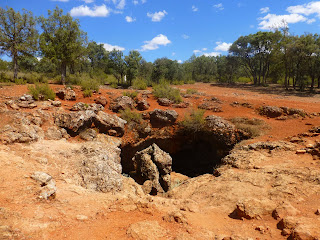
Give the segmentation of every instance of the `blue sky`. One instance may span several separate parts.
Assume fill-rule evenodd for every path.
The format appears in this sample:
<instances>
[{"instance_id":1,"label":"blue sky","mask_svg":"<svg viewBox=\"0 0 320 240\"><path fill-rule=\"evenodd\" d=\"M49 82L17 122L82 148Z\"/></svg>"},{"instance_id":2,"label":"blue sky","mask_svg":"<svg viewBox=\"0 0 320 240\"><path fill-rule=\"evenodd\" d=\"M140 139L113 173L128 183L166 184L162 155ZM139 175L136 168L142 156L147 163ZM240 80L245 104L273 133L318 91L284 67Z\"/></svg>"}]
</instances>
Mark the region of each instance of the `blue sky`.
<instances>
[{"instance_id":1,"label":"blue sky","mask_svg":"<svg viewBox=\"0 0 320 240\"><path fill-rule=\"evenodd\" d=\"M53 9L57 6L80 20L81 28L88 33L88 39L104 44L107 50L114 48L121 50L126 54L131 50L139 50L144 58L148 61L153 61L157 58L165 57L182 62L190 58L192 54L212 56L227 53L228 46L240 36L261 31L267 31L272 27L282 25L284 19L293 34L314 33L319 32L320 22L320 1L313 1L292 0L288 1L278 0L146 0L0 0L0 7L8 6L18 10L24 8L31 11L38 16L42 15L47 16L47 9Z\"/></svg>"}]
</instances>

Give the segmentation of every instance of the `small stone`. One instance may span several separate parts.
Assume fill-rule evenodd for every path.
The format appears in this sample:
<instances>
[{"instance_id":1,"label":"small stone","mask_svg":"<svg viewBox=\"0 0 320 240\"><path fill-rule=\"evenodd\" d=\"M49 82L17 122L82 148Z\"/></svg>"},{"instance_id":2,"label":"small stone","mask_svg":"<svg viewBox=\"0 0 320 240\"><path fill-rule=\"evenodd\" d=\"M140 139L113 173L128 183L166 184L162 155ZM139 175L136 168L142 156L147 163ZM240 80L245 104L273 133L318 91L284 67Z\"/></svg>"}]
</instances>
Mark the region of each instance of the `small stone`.
<instances>
[{"instance_id":1,"label":"small stone","mask_svg":"<svg viewBox=\"0 0 320 240\"><path fill-rule=\"evenodd\" d=\"M320 209L317 209L315 213L316 215L320 215Z\"/></svg>"},{"instance_id":2,"label":"small stone","mask_svg":"<svg viewBox=\"0 0 320 240\"><path fill-rule=\"evenodd\" d=\"M52 101L51 104L55 107L61 107L61 102L59 101Z\"/></svg>"},{"instance_id":3,"label":"small stone","mask_svg":"<svg viewBox=\"0 0 320 240\"><path fill-rule=\"evenodd\" d=\"M49 174L42 172L37 172L39 171L35 172L34 172L32 176L31 174L31 178L39 182L40 182L41 185L46 184L52 179L52 175L51 177Z\"/></svg>"},{"instance_id":4,"label":"small stone","mask_svg":"<svg viewBox=\"0 0 320 240\"><path fill-rule=\"evenodd\" d=\"M296 151L296 154L305 154L307 151L303 149L300 149Z\"/></svg>"},{"instance_id":5,"label":"small stone","mask_svg":"<svg viewBox=\"0 0 320 240\"><path fill-rule=\"evenodd\" d=\"M80 221L84 221L88 220L88 217L84 215L78 215L77 214L76 219Z\"/></svg>"}]
</instances>

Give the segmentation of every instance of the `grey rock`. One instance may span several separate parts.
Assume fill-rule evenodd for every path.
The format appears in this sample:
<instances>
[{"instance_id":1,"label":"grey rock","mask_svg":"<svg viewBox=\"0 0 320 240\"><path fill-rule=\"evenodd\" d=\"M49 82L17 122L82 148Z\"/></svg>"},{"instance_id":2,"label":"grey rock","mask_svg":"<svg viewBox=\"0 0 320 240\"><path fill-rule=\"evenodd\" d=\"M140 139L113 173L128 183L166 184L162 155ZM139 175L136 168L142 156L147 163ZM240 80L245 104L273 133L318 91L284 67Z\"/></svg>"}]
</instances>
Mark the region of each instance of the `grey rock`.
<instances>
[{"instance_id":1,"label":"grey rock","mask_svg":"<svg viewBox=\"0 0 320 240\"><path fill-rule=\"evenodd\" d=\"M64 128L60 128L56 126L54 126L49 128L48 128L45 134L46 139L51 140L59 140L63 138L68 138L70 137L67 132Z\"/></svg>"},{"instance_id":2,"label":"grey rock","mask_svg":"<svg viewBox=\"0 0 320 240\"><path fill-rule=\"evenodd\" d=\"M148 114L150 114L150 121L152 125L152 126L159 127L170 125L174 124L178 117L178 113L176 111L172 110L164 110L156 109Z\"/></svg>"},{"instance_id":3,"label":"grey rock","mask_svg":"<svg viewBox=\"0 0 320 240\"><path fill-rule=\"evenodd\" d=\"M39 198L42 199L54 199L56 196L56 190L57 190L55 182L53 178L49 174L42 172L37 172L39 171L35 172L31 175L31 178L40 183L41 188L40 191Z\"/></svg>"},{"instance_id":4,"label":"grey rock","mask_svg":"<svg viewBox=\"0 0 320 240\"><path fill-rule=\"evenodd\" d=\"M55 107L61 107L61 102L59 101L51 101L51 104Z\"/></svg>"},{"instance_id":5,"label":"grey rock","mask_svg":"<svg viewBox=\"0 0 320 240\"><path fill-rule=\"evenodd\" d=\"M109 130L113 130L116 131L116 135L118 136L122 136L124 134L126 121L113 114L108 114L104 112L101 111L97 113L94 118L94 122L95 126L99 129L100 133L104 133L108 134Z\"/></svg>"},{"instance_id":6,"label":"grey rock","mask_svg":"<svg viewBox=\"0 0 320 240\"><path fill-rule=\"evenodd\" d=\"M37 181L42 185L46 185L52 178L53 177L48 174L43 172L38 171L34 172L31 176L31 178Z\"/></svg>"},{"instance_id":7,"label":"grey rock","mask_svg":"<svg viewBox=\"0 0 320 240\"><path fill-rule=\"evenodd\" d=\"M96 104L100 104L104 107L108 103L107 98L100 96L98 98L94 99L94 100Z\"/></svg>"},{"instance_id":8,"label":"grey rock","mask_svg":"<svg viewBox=\"0 0 320 240\"><path fill-rule=\"evenodd\" d=\"M71 109L69 110L74 111L83 111L90 110L96 112L104 110L104 107L100 104L88 104L81 102L79 102L75 104L71 107Z\"/></svg>"},{"instance_id":9,"label":"grey rock","mask_svg":"<svg viewBox=\"0 0 320 240\"><path fill-rule=\"evenodd\" d=\"M91 141L97 137L97 133L95 129L87 129L83 131L82 131L79 135L81 139L88 141Z\"/></svg>"},{"instance_id":10,"label":"grey rock","mask_svg":"<svg viewBox=\"0 0 320 240\"><path fill-rule=\"evenodd\" d=\"M274 106L261 106L258 110L258 111L260 115L264 115L271 118L275 118L281 116L283 114L283 110L281 108Z\"/></svg>"},{"instance_id":11,"label":"grey rock","mask_svg":"<svg viewBox=\"0 0 320 240\"><path fill-rule=\"evenodd\" d=\"M140 99L137 101L137 105L136 107L139 111L143 111L149 109L150 105L145 99Z\"/></svg>"},{"instance_id":12,"label":"grey rock","mask_svg":"<svg viewBox=\"0 0 320 240\"><path fill-rule=\"evenodd\" d=\"M120 110L124 110L128 108L131 109L135 108L134 107L134 103L133 99L127 96L121 96L112 101L109 108L114 112L119 112Z\"/></svg>"},{"instance_id":13,"label":"grey rock","mask_svg":"<svg viewBox=\"0 0 320 240\"><path fill-rule=\"evenodd\" d=\"M56 92L56 96L62 100L68 100L75 101L76 99L76 95L75 91L70 88L66 88L64 89L60 89Z\"/></svg>"},{"instance_id":14,"label":"grey rock","mask_svg":"<svg viewBox=\"0 0 320 240\"><path fill-rule=\"evenodd\" d=\"M157 101L160 106L169 106L174 103L173 102L173 101L170 100L166 98L159 98Z\"/></svg>"}]
</instances>

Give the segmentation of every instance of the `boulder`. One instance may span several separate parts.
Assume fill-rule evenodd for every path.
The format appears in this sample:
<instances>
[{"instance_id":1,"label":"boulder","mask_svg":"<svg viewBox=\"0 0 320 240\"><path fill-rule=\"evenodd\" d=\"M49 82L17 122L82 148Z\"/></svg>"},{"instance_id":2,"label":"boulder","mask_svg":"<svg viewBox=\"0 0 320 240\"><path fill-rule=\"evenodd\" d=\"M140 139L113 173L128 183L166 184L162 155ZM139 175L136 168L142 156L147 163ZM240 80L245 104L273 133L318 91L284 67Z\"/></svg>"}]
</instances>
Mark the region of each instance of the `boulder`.
<instances>
[{"instance_id":1,"label":"boulder","mask_svg":"<svg viewBox=\"0 0 320 240\"><path fill-rule=\"evenodd\" d=\"M234 215L235 213L235 217L242 219L242 218L251 219L260 219L265 215L270 215L275 207L275 203L271 201L266 199L262 200L254 199L245 199L247 200L242 200L237 203L236 208L233 213Z\"/></svg>"},{"instance_id":2,"label":"boulder","mask_svg":"<svg viewBox=\"0 0 320 240\"><path fill-rule=\"evenodd\" d=\"M56 126L55 126L48 128L46 132L45 133L45 138L49 140L59 140L63 138L68 138L70 137L67 132L64 128L60 128Z\"/></svg>"},{"instance_id":3,"label":"boulder","mask_svg":"<svg viewBox=\"0 0 320 240\"><path fill-rule=\"evenodd\" d=\"M281 108L274 106L261 106L258 110L258 111L260 115L264 115L271 118L275 118L281 116L283 114L283 110Z\"/></svg>"},{"instance_id":4,"label":"boulder","mask_svg":"<svg viewBox=\"0 0 320 240\"><path fill-rule=\"evenodd\" d=\"M68 131L74 134L77 133L81 130L88 128L90 128L93 122L93 119L96 115L93 111L89 110L85 111L81 111L73 113L64 113L58 114L54 117L54 121L57 126L63 128L64 128Z\"/></svg>"},{"instance_id":5,"label":"boulder","mask_svg":"<svg viewBox=\"0 0 320 240\"><path fill-rule=\"evenodd\" d=\"M79 102L75 104L71 107L70 111L83 111L90 110L96 112L105 110L104 109L104 107L100 104L95 104L97 103L92 104L88 104L81 102Z\"/></svg>"},{"instance_id":6,"label":"boulder","mask_svg":"<svg viewBox=\"0 0 320 240\"><path fill-rule=\"evenodd\" d=\"M160 106L170 106L172 103L173 105L173 101L172 101L167 98L159 98L157 101Z\"/></svg>"},{"instance_id":7,"label":"boulder","mask_svg":"<svg viewBox=\"0 0 320 240\"><path fill-rule=\"evenodd\" d=\"M212 102L207 102L209 101L205 102L199 105L198 108L200 109L209 110L215 112L222 112L221 106L218 106L216 103Z\"/></svg>"},{"instance_id":8,"label":"boulder","mask_svg":"<svg viewBox=\"0 0 320 240\"><path fill-rule=\"evenodd\" d=\"M117 115L109 114L101 111L97 113L94 118L94 123L97 129L98 128L100 132L100 133L104 133L108 134L110 130L112 130L116 131L116 135L118 136L122 136L124 134L126 121L120 118Z\"/></svg>"},{"instance_id":9,"label":"boulder","mask_svg":"<svg viewBox=\"0 0 320 240\"><path fill-rule=\"evenodd\" d=\"M122 189L122 177L121 173L122 171L120 154L121 152L118 147L118 143L111 141L107 144L102 142L93 141L91 142L87 142L82 146L80 151L83 157L82 159L82 163L80 167L79 173L83 181L82 185L87 188L102 192L119 191Z\"/></svg>"},{"instance_id":10,"label":"boulder","mask_svg":"<svg viewBox=\"0 0 320 240\"><path fill-rule=\"evenodd\" d=\"M51 101L52 106L57 107L61 107L61 102L59 101Z\"/></svg>"},{"instance_id":11,"label":"boulder","mask_svg":"<svg viewBox=\"0 0 320 240\"><path fill-rule=\"evenodd\" d=\"M170 174L172 170L172 160L171 156L167 153L163 151L155 144L154 144L141 151L136 153L132 160L134 165L135 178L138 182L142 184L147 181L151 181L152 185L151 191L150 193L155 194L159 192L161 193L170 189L171 185L171 179Z\"/></svg>"},{"instance_id":12,"label":"boulder","mask_svg":"<svg viewBox=\"0 0 320 240\"><path fill-rule=\"evenodd\" d=\"M136 102L137 104L136 108L140 111L143 111L149 109L150 105L146 100L142 98L143 99L140 99Z\"/></svg>"},{"instance_id":13,"label":"boulder","mask_svg":"<svg viewBox=\"0 0 320 240\"><path fill-rule=\"evenodd\" d=\"M104 107L108 103L107 98L106 98L102 96L97 97L99 98L94 99L94 100L96 104L100 104Z\"/></svg>"},{"instance_id":14,"label":"boulder","mask_svg":"<svg viewBox=\"0 0 320 240\"><path fill-rule=\"evenodd\" d=\"M6 125L1 129L0 130L0 141L6 144L9 144L17 142L20 143L26 143L38 141L39 139L43 138L43 131L39 126L31 124L26 124L22 123L20 124Z\"/></svg>"},{"instance_id":15,"label":"boulder","mask_svg":"<svg viewBox=\"0 0 320 240\"><path fill-rule=\"evenodd\" d=\"M119 112L120 110L124 110L128 108L131 109L135 108L134 107L134 103L133 99L127 96L121 96L113 100L113 101L110 105L110 109L114 112Z\"/></svg>"},{"instance_id":16,"label":"boulder","mask_svg":"<svg viewBox=\"0 0 320 240\"><path fill-rule=\"evenodd\" d=\"M39 198L42 199L54 199L56 196L56 185L54 179L49 174L42 172L34 172L31 176L31 178L40 183L41 188L40 191Z\"/></svg>"},{"instance_id":17,"label":"boulder","mask_svg":"<svg viewBox=\"0 0 320 240\"><path fill-rule=\"evenodd\" d=\"M165 110L155 109L155 110L149 113L150 117L150 121L153 127L161 127L174 124L178 117L178 113L176 111L172 110Z\"/></svg>"},{"instance_id":18,"label":"boulder","mask_svg":"<svg viewBox=\"0 0 320 240\"><path fill-rule=\"evenodd\" d=\"M75 101L76 99L76 95L75 91L70 88L66 88L64 89L60 89L56 92L56 96L62 100L66 100Z\"/></svg>"},{"instance_id":19,"label":"boulder","mask_svg":"<svg viewBox=\"0 0 320 240\"><path fill-rule=\"evenodd\" d=\"M14 102L16 101L10 100L6 102L6 105L10 107L10 108L14 110L18 110L21 108Z\"/></svg>"},{"instance_id":20,"label":"boulder","mask_svg":"<svg viewBox=\"0 0 320 240\"><path fill-rule=\"evenodd\" d=\"M91 141L97 137L97 133L95 129L89 128L91 129L86 129L79 134L80 138L87 141Z\"/></svg>"}]
</instances>

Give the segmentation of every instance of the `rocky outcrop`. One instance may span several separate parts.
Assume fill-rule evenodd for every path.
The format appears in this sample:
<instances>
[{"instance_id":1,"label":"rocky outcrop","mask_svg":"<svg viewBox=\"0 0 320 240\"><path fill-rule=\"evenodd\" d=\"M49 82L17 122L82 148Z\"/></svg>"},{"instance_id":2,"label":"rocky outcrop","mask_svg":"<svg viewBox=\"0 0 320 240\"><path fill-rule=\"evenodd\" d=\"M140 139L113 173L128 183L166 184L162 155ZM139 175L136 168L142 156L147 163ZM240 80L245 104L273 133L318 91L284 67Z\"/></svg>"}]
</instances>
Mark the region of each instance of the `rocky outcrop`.
<instances>
[{"instance_id":1,"label":"rocky outcrop","mask_svg":"<svg viewBox=\"0 0 320 240\"><path fill-rule=\"evenodd\" d=\"M114 112L119 112L120 110L124 110L128 108L129 109L133 109L135 104L134 105L134 101L130 97L126 96L121 96L117 98L110 103L110 109Z\"/></svg>"},{"instance_id":2,"label":"rocky outcrop","mask_svg":"<svg viewBox=\"0 0 320 240\"><path fill-rule=\"evenodd\" d=\"M161 127L171 125L175 123L178 117L178 113L176 111L172 110L165 110L155 109L155 110L149 113L150 117L150 121L153 127Z\"/></svg>"},{"instance_id":3,"label":"rocky outcrop","mask_svg":"<svg viewBox=\"0 0 320 240\"><path fill-rule=\"evenodd\" d=\"M84 111L89 110L93 111L97 113L99 111L103 111L104 109L104 107L100 104L88 104L81 102L80 102L76 103L76 104L72 106L70 110L73 111Z\"/></svg>"},{"instance_id":4,"label":"rocky outcrop","mask_svg":"<svg viewBox=\"0 0 320 240\"><path fill-rule=\"evenodd\" d=\"M126 121L122 119L115 115L105 113L105 112L100 111L99 113L94 116L94 123L95 127L99 129L100 133L108 133L111 131L115 131L116 134L114 135L118 136L122 136L124 134Z\"/></svg>"},{"instance_id":5,"label":"rocky outcrop","mask_svg":"<svg viewBox=\"0 0 320 240\"><path fill-rule=\"evenodd\" d=\"M80 138L87 141L91 141L97 137L97 133L95 129L93 129L89 128L91 129L86 129L79 134Z\"/></svg>"},{"instance_id":6,"label":"rocky outcrop","mask_svg":"<svg viewBox=\"0 0 320 240\"><path fill-rule=\"evenodd\" d=\"M76 95L75 91L70 88L66 88L64 89L60 89L56 92L56 96L62 100L64 100L75 101L76 99Z\"/></svg>"},{"instance_id":7,"label":"rocky outcrop","mask_svg":"<svg viewBox=\"0 0 320 240\"><path fill-rule=\"evenodd\" d=\"M139 99L136 101L137 105L136 108L140 111L144 111L149 109L150 105L147 101L148 100L146 100L142 98L143 99Z\"/></svg>"},{"instance_id":8,"label":"rocky outcrop","mask_svg":"<svg viewBox=\"0 0 320 240\"><path fill-rule=\"evenodd\" d=\"M70 137L66 130L64 128L60 128L56 126L51 126L53 127L48 128L46 132L45 133L45 138L48 140L59 140L63 138L68 138Z\"/></svg>"},{"instance_id":9,"label":"rocky outcrop","mask_svg":"<svg viewBox=\"0 0 320 240\"><path fill-rule=\"evenodd\" d=\"M167 98L159 98L157 101L160 106L169 106L173 104L173 101L172 101Z\"/></svg>"},{"instance_id":10,"label":"rocky outcrop","mask_svg":"<svg viewBox=\"0 0 320 240\"><path fill-rule=\"evenodd\" d=\"M258 108L258 113L261 115L263 115L270 118L276 118L280 120L286 120L287 118L287 116L296 118L299 117L304 117L308 115L303 109L298 109L286 107L267 106L262 106Z\"/></svg>"},{"instance_id":11,"label":"rocky outcrop","mask_svg":"<svg viewBox=\"0 0 320 240\"><path fill-rule=\"evenodd\" d=\"M56 196L56 190L57 190L55 182L53 178L49 174L42 172L37 171L32 174L31 177L33 179L39 183L41 187L39 197L41 199L54 199Z\"/></svg>"},{"instance_id":12,"label":"rocky outcrop","mask_svg":"<svg viewBox=\"0 0 320 240\"><path fill-rule=\"evenodd\" d=\"M106 106L108 102L107 98L106 98L102 96L97 97L99 98L94 99L95 103L98 104L102 105L104 108L105 104Z\"/></svg>"},{"instance_id":13,"label":"rocky outcrop","mask_svg":"<svg viewBox=\"0 0 320 240\"><path fill-rule=\"evenodd\" d=\"M38 106L36 105L38 104L33 103L35 102L32 96L30 95L24 94L26 95L21 96L16 103L20 108L27 108L32 109Z\"/></svg>"},{"instance_id":14,"label":"rocky outcrop","mask_svg":"<svg viewBox=\"0 0 320 240\"><path fill-rule=\"evenodd\" d=\"M87 188L103 192L118 191L122 189L122 179L121 175L122 169L121 165L120 152L119 146L117 142L110 142L107 144L102 143L104 142L92 141L93 142L88 142L84 145L82 147L80 151L83 156L80 168L79 173L83 181L82 185Z\"/></svg>"},{"instance_id":15,"label":"rocky outcrop","mask_svg":"<svg viewBox=\"0 0 320 240\"><path fill-rule=\"evenodd\" d=\"M163 151L155 144L139 152L137 152L132 160L134 165L135 172L134 173L134 177L137 181L137 182L142 184L147 181L151 182L145 184L144 190L148 189L147 193L154 194L161 193L170 189L171 183L171 179L170 174L172 170L172 159L169 154Z\"/></svg>"}]
</instances>

